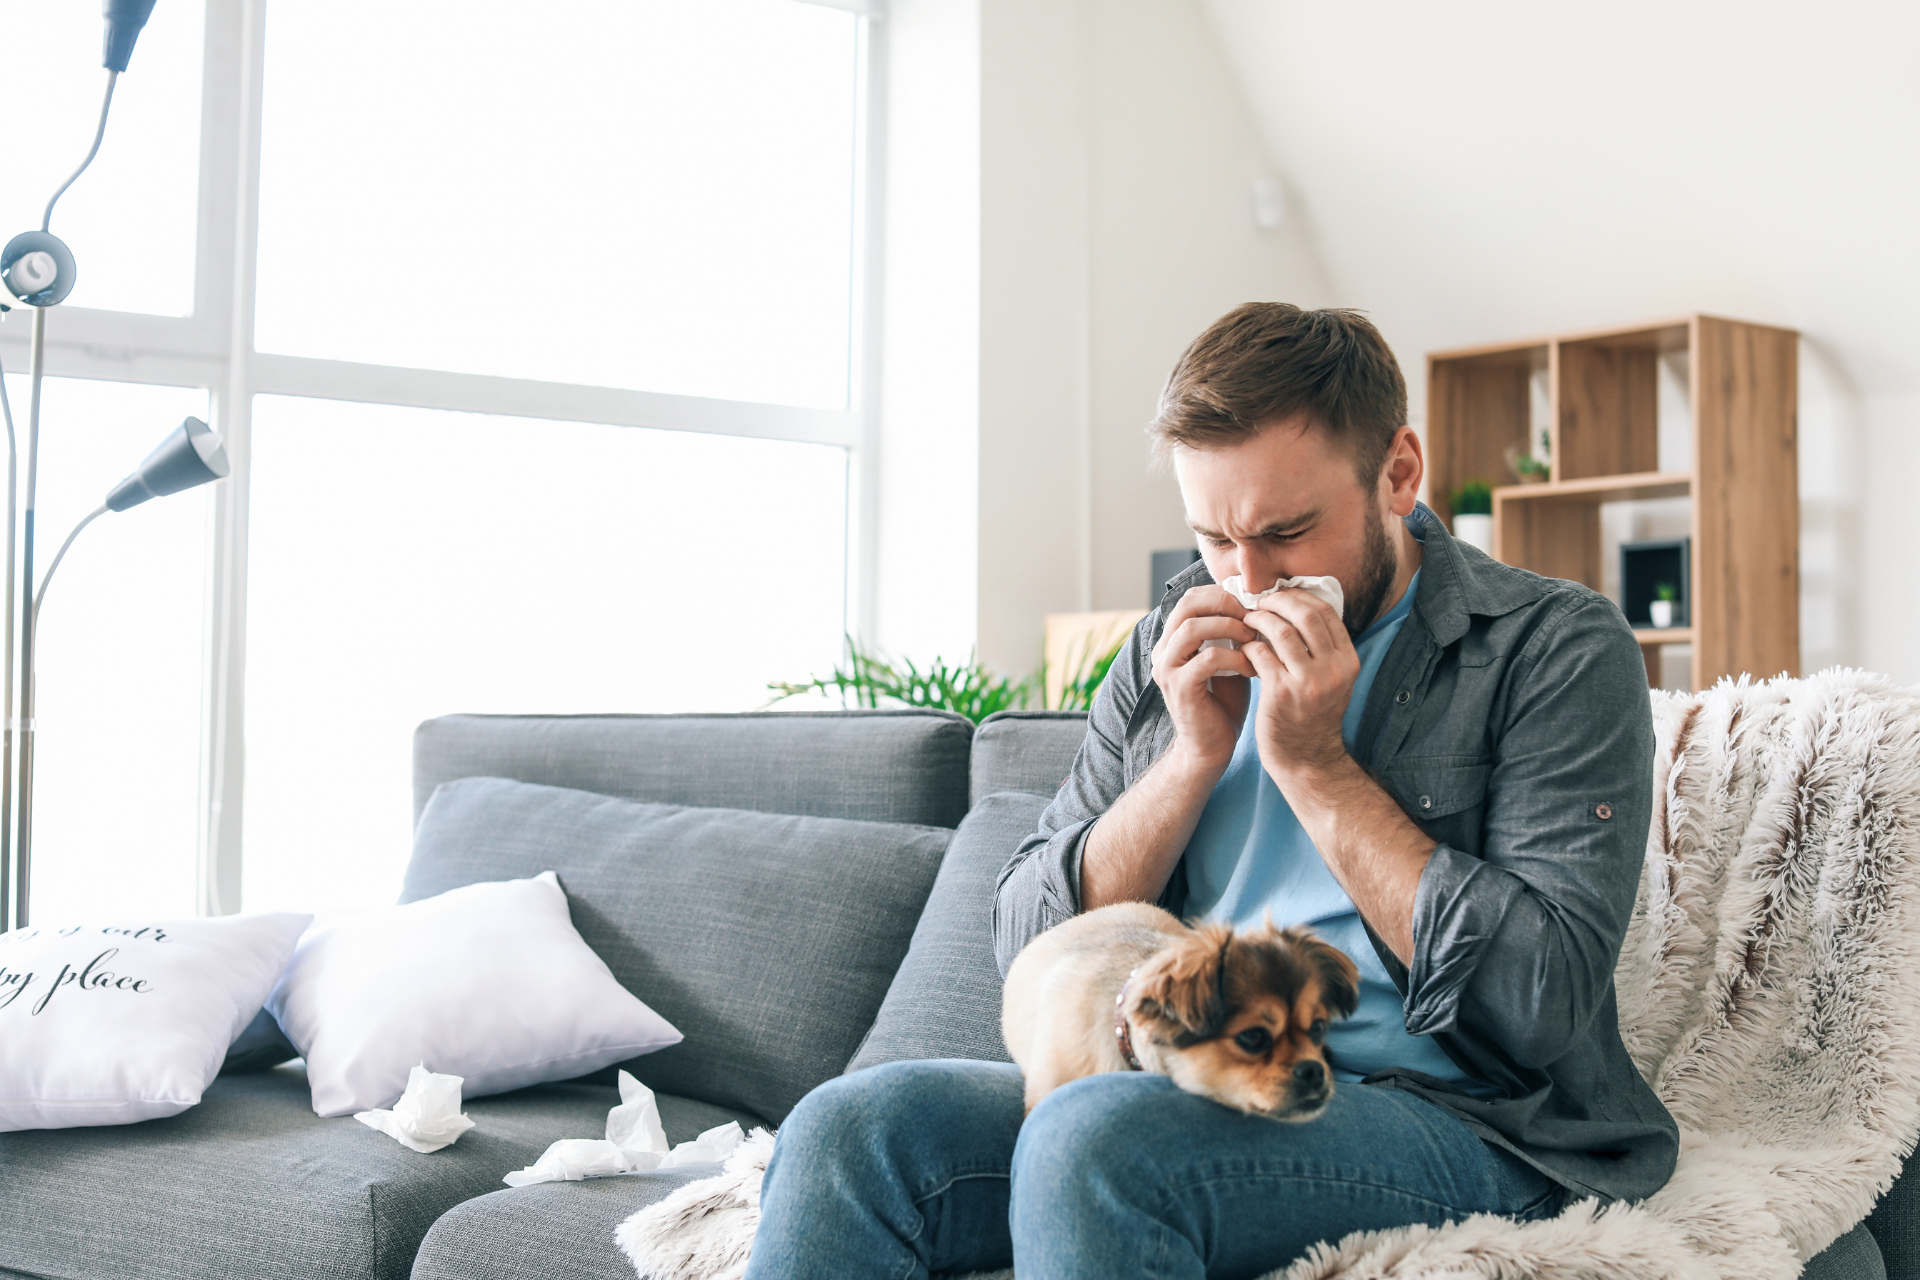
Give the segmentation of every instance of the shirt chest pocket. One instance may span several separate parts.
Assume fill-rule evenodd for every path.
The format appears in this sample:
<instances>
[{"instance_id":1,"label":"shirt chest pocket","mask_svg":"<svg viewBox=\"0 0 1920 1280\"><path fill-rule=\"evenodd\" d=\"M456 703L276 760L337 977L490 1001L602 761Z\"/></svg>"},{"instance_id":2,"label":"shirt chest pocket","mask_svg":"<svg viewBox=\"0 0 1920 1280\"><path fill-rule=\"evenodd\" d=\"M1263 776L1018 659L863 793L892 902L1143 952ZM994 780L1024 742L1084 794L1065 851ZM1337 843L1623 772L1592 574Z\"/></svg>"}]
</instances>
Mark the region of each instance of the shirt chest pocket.
<instances>
[{"instance_id":1,"label":"shirt chest pocket","mask_svg":"<svg viewBox=\"0 0 1920 1280\"><path fill-rule=\"evenodd\" d=\"M1459 850L1478 856L1488 787L1493 765L1490 758L1471 756L1427 756L1398 759L1379 773L1382 782L1402 807L1429 835Z\"/></svg>"}]
</instances>

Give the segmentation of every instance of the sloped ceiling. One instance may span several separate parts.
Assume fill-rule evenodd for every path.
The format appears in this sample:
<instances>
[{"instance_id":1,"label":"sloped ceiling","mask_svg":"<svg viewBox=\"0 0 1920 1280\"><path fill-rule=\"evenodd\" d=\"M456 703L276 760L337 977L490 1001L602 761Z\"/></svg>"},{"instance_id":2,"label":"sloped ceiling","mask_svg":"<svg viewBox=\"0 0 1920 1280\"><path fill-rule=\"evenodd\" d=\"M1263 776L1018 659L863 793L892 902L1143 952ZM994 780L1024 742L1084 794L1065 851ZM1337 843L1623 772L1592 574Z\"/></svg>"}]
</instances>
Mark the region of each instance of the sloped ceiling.
<instances>
[{"instance_id":1,"label":"sloped ceiling","mask_svg":"<svg viewBox=\"0 0 1920 1280\"><path fill-rule=\"evenodd\" d=\"M1799 328L1843 394L1871 397L1920 391L1920 5L1898 1L1632 0L1579 4L1518 0L1206 0L1207 11L1291 193L1291 215L1305 220L1340 302L1370 310L1400 354L1419 398L1423 354L1430 349L1638 321L1698 310Z\"/></svg>"}]
</instances>

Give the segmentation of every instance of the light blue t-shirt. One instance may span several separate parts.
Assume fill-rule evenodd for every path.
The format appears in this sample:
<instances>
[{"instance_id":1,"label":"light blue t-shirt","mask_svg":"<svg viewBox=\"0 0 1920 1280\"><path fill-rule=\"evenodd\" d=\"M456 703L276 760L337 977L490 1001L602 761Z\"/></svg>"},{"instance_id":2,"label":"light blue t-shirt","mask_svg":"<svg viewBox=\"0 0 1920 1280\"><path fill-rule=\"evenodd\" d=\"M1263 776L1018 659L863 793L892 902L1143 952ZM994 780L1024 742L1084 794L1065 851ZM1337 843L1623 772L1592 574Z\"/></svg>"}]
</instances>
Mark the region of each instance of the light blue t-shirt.
<instances>
[{"instance_id":1,"label":"light blue t-shirt","mask_svg":"<svg viewBox=\"0 0 1920 1280\"><path fill-rule=\"evenodd\" d=\"M1260 925L1269 909L1277 926L1305 925L1353 958L1360 976L1360 1001L1354 1017L1330 1025L1326 1040L1335 1079L1349 1083L1389 1065L1416 1070L1453 1083L1471 1093L1489 1092L1466 1076L1430 1038L1405 1031L1403 1002L1371 944L1354 904L1329 869L1258 758L1253 710L1259 695L1258 679L1252 681L1250 706L1231 764L1213 791L1184 854L1189 912L1245 928ZM1369 692L1386 653L1410 612L1420 578L1417 571L1399 602L1355 641L1362 665L1342 721L1342 736L1351 752Z\"/></svg>"}]
</instances>

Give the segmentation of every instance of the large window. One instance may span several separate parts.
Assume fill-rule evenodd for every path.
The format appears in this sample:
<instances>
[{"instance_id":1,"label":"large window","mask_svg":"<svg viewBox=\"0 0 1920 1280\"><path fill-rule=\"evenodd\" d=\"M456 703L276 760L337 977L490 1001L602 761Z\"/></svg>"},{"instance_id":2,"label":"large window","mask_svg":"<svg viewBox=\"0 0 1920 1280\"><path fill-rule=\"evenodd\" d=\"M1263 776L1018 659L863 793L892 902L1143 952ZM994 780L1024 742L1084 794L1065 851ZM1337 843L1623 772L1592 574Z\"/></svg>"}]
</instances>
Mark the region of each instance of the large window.
<instances>
[{"instance_id":1,"label":"large window","mask_svg":"<svg viewBox=\"0 0 1920 1280\"><path fill-rule=\"evenodd\" d=\"M276 6L266 36L257 346L266 351L835 409L846 406L859 19L850 13L779 0L560 0L531 21L525 0L454 0L396 5L386 0Z\"/></svg>"},{"instance_id":2,"label":"large window","mask_svg":"<svg viewBox=\"0 0 1920 1280\"><path fill-rule=\"evenodd\" d=\"M486 713L743 710L766 702L768 679L832 664L843 620L844 452L814 445L263 396L255 408L249 607L245 901L253 908L317 909L391 900L398 890L411 825L410 734L422 719L451 711Z\"/></svg>"},{"instance_id":3,"label":"large window","mask_svg":"<svg viewBox=\"0 0 1920 1280\"><path fill-rule=\"evenodd\" d=\"M481 0L269 6L262 0L168 0L157 9L118 88L101 156L60 204L52 229L75 248L80 285L49 317L38 555L187 413L207 417L227 436L235 470L224 483L103 519L77 542L52 591L41 633L33 916L90 913L349 908L392 900L409 847L412 727L441 713L745 710L766 702L766 683L824 669L846 630L852 456L868 437L861 373L867 342L871 21L852 0L565 0L539 9ZM97 8L41 5L14 15L38 52L14 73L36 95L35 128L16 131L1 236L28 227L89 142L102 86ZM26 319L0 321L0 345L17 413L25 403Z\"/></svg>"}]
</instances>

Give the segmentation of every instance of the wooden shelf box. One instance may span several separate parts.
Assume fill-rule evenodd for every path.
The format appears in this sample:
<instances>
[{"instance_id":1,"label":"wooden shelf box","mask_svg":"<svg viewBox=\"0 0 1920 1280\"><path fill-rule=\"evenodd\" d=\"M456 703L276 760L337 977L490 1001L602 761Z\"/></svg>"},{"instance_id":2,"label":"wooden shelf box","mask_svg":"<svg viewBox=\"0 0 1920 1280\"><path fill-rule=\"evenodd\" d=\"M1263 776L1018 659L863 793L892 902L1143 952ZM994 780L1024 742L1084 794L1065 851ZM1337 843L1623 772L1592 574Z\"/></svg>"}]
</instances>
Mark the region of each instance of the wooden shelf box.
<instances>
[{"instance_id":1,"label":"wooden shelf box","mask_svg":"<svg viewBox=\"0 0 1920 1280\"><path fill-rule=\"evenodd\" d=\"M1427 444L1430 506L1450 524L1449 492L1470 479L1494 484L1495 556L1507 563L1603 589L1601 505L1658 498L1689 498L1691 545L1689 627L1637 631L1652 684L1658 685L1664 646L1691 645L1691 688L1703 688L1728 675L1799 674L1799 624L1797 450L1797 332L1696 314L1673 322L1430 354ZM1689 469L1661 471L1660 361L1683 354L1689 374ZM1550 479L1538 484L1510 484L1509 453L1529 451L1544 427L1551 453ZM1546 422L1537 422L1535 387L1545 373Z\"/></svg>"}]
</instances>

